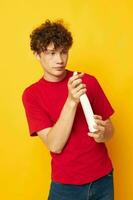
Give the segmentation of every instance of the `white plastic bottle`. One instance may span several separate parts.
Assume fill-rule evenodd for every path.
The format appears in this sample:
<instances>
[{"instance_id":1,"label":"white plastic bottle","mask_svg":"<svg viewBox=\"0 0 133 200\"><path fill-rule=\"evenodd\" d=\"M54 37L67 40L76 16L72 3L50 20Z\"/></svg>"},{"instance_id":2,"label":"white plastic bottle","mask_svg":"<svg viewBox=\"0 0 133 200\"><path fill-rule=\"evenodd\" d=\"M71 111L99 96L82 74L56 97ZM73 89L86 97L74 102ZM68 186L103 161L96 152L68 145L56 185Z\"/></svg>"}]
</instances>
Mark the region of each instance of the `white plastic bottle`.
<instances>
[{"instance_id":1,"label":"white plastic bottle","mask_svg":"<svg viewBox=\"0 0 133 200\"><path fill-rule=\"evenodd\" d=\"M80 96L80 102L82 106L85 117L89 128L90 132L94 132L93 133L97 131L93 126L96 125L94 118L94 114L89 100L86 94L84 94ZM79 73L75 72L74 71L73 75L77 75Z\"/></svg>"}]
</instances>

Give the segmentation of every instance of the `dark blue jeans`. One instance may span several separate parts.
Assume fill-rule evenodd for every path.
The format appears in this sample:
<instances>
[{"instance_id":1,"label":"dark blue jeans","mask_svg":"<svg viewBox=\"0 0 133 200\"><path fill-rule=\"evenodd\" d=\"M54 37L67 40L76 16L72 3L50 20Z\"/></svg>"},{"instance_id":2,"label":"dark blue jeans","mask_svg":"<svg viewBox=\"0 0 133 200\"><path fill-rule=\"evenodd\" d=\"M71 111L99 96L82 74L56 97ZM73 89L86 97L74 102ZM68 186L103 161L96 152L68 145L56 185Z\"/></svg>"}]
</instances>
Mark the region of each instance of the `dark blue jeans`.
<instances>
[{"instance_id":1,"label":"dark blue jeans","mask_svg":"<svg viewBox=\"0 0 133 200\"><path fill-rule=\"evenodd\" d=\"M113 172L112 172L107 175L95 181L88 184L80 185L67 184L63 184L52 181L51 183L49 195L48 200L114 200L114 191L113 176Z\"/></svg>"}]
</instances>

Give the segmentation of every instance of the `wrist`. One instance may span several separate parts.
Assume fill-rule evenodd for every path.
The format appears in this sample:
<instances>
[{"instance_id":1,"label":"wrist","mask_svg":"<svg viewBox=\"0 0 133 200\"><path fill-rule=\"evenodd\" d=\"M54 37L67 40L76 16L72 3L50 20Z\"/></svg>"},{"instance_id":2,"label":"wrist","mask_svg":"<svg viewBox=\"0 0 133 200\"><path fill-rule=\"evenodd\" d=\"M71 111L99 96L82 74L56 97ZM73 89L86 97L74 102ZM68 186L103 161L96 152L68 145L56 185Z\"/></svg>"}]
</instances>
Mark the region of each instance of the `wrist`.
<instances>
[{"instance_id":1,"label":"wrist","mask_svg":"<svg viewBox=\"0 0 133 200\"><path fill-rule=\"evenodd\" d=\"M67 99L67 103L70 107L74 108L77 107L78 103L79 102L76 102L68 97Z\"/></svg>"}]
</instances>

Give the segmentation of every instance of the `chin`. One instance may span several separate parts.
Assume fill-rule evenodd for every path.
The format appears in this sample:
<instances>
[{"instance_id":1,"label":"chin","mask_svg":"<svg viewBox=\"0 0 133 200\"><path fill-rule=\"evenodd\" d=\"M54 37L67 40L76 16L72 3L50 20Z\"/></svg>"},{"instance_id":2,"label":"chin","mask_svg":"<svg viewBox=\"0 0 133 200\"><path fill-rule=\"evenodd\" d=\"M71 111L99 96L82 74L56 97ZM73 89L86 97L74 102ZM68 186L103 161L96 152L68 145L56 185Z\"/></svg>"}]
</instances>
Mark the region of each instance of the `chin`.
<instances>
[{"instance_id":1,"label":"chin","mask_svg":"<svg viewBox=\"0 0 133 200\"><path fill-rule=\"evenodd\" d=\"M63 69L59 69L61 70L57 70L53 73L58 76L59 76L63 74L65 74L63 73L67 70Z\"/></svg>"}]
</instances>

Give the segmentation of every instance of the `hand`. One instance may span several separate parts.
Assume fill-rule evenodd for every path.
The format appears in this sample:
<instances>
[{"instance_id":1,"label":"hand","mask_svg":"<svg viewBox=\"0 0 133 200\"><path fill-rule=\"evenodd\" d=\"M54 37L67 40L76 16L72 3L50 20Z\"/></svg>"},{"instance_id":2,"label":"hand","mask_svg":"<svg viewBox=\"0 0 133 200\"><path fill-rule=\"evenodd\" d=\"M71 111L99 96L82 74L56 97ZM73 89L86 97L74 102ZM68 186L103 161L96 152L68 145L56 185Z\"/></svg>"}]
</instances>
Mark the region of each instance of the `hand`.
<instances>
[{"instance_id":1,"label":"hand","mask_svg":"<svg viewBox=\"0 0 133 200\"><path fill-rule=\"evenodd\" d=\"M94 125L94 128L98 130L97 131L93 133L89 132L88 134L91 138L92 136L96 142L100 143L101 142L105 142L106 138L105 137L106 133L105 135L106 127L106 121L103 121L101 116L97 115L94 115L94 117L96 125Z\"/></svg>"},{"instance_id":2,"label":"hand","mask_svg":"<svg viewBox=\"0 0 133 200\"><path fill-rule=\"evenodd\" d=\"M83 77L84 73L79 73L81 74L78 74L74 76L71 77L68 82L68 99L75 102L77 104L78 104L80 100L80 96L82 95L87 91L86 86L86 85L82 83L82 79L81 78Z\"/></svg>"}]
</instances>

